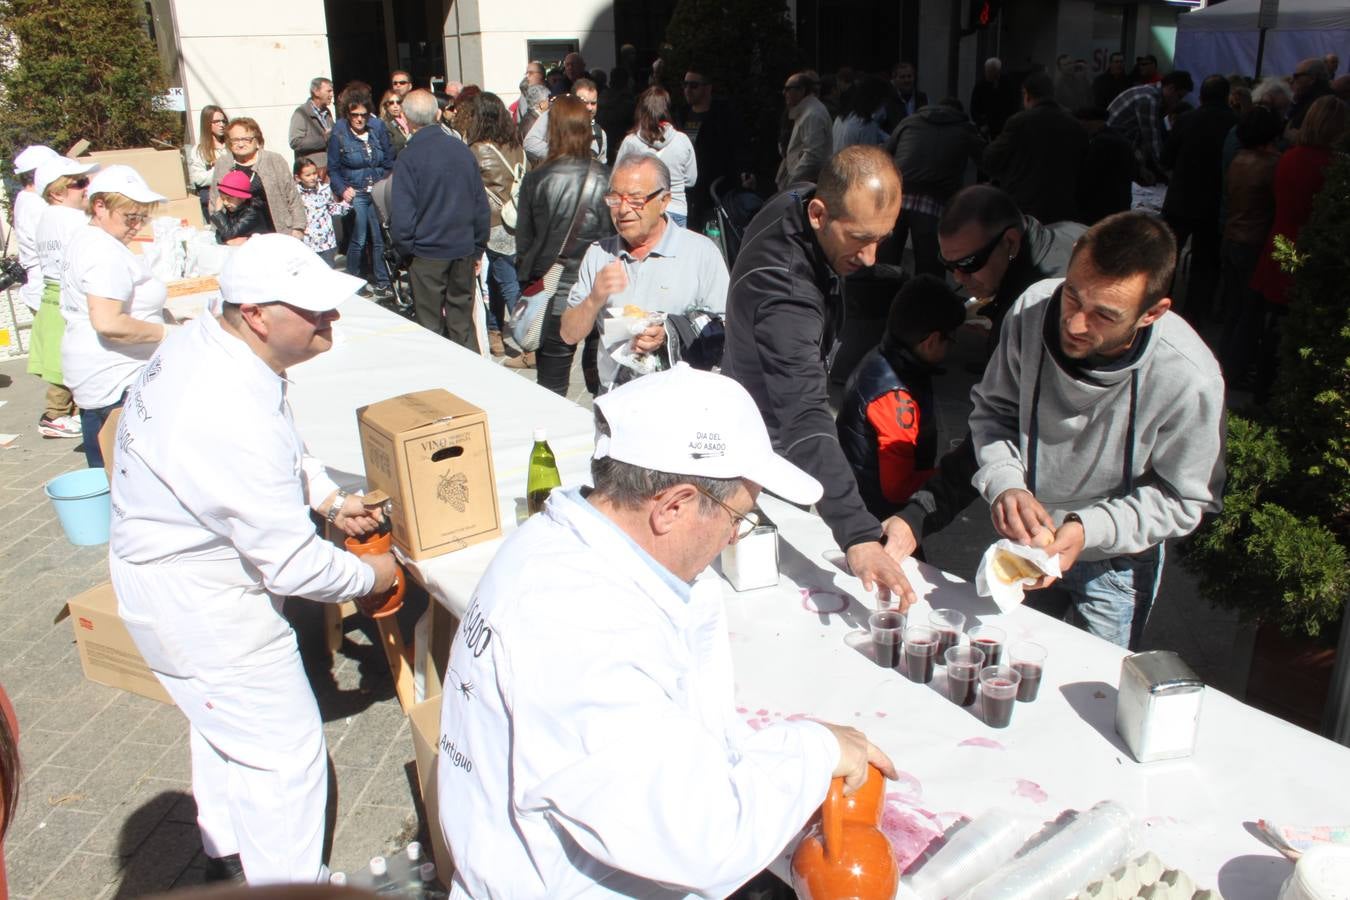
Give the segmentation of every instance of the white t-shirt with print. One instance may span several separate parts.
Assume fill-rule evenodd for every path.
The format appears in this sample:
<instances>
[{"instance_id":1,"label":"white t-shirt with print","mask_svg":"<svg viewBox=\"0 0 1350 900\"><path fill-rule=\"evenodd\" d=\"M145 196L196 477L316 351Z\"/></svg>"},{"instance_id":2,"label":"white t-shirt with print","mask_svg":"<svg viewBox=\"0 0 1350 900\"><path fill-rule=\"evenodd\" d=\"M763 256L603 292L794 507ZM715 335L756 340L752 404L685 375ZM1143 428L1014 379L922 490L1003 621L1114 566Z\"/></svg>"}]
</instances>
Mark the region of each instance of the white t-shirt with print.
<instances>
[{"instance_id":1,"label":"white t-shirt with print","mask_svg":"<svg viewBox=\"0 0 1350 900\"><path fill-rule=\"evenodd\" d=\"M43 212L38 224L36 234L38 259L42 278L45 281L60 282L65 250L73 237L89 220L88 215L81 210L64 206L48 206Z\"/></svg>"},{"instance_id":2,"label":"white t-shirt with print","mask_svg":"<svg viewBox=\"0 0 1350 900\"><path fill-rule=\"evenodd\" d=\"M61 284L61 310L67 326L62 346L63 373L78 405L84 409L99 409L116 403L157 348L157 342L131 344L110 342L96 333L89 319L88 295L123 301L123 310L137 320L164 323L163 309L168 295L165 284L151 274L147 262L101 228L91 224L74 234L65 250L65 261Z\"/></svg>"}]
</instances>

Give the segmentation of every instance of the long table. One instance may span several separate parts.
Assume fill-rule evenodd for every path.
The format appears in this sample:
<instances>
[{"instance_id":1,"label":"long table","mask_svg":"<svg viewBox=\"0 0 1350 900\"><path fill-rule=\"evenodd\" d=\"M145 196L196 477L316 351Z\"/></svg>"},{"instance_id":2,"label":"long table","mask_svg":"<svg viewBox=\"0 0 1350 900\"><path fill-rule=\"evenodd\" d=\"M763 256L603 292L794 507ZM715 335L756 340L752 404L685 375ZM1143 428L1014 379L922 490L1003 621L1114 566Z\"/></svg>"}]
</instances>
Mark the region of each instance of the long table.
<instances>
[{"instance_id":1,"label":"long table","mask_svg":"<svg viewBox=\"0 0 1350 900\"><path fill-rule=\"evenodd\" d=\"M1039 700L1017 705L1009 729L986 728L974 708L958 709L941 694L942 675L926 686L911 683L899 672L878 667L865 653L866 619L873 601L837 563L840 554L823 522L814 515L765 496L761 504L780 529L781 580L778 586L739 594L726 587L740 711L752 728L804 715L857 726L890 754L905 775L888 789L887 824L893 833L916 835L1000 805L1049 821L1065 809L1083 809L1103 799L1118 799L1139 821L1142 846L1230 900L1273 897L1292 866L1253 834L1253 822L1263 818L1293 824L1343 824L1350 820L1350 751L1207 688L1196 752L1190 759L1141 765L1133 761L1114 729L1115 696L1124 650L1024 607L1002 614L963 580L911 559L905 567L921 598L910 615L922 620L930 608L958 608L974 623L998 624L1015 640L1032 638L1050 649ZM354 409L361 405L413 390L443 386L487 410L506 532L517 524L510 510L523 507L525 475L534 426L545 425L566 485L585 481L593 435L591 413L371 303L354 300L343 306L333 351L292 370L291 400L302 435L345 486L360 486L362 467ZM499 542L494 540L412 566L439 604L460 615Z\"/></svg>"}]
</instances>

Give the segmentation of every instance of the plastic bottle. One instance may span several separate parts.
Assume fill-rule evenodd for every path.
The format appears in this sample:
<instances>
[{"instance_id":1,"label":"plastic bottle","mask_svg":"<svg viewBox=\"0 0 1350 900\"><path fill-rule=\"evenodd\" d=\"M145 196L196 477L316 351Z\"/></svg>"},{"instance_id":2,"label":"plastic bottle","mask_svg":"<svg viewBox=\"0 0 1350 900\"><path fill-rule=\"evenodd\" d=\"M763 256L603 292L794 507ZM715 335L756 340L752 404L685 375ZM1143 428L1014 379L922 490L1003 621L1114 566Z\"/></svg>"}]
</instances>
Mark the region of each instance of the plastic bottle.
<instances>
[{"instance_id":1,"label":"plastic bottle","mask_svg":"<svg viewBox=\"0 0 1350 900\"><path fill-rule=\"evenodd\" d=\"M369 868L372 880L372 891L378 895L388 895L401 893L401 886L390 876L387 860L382 855L371 858Z\"/></svg>"},{"instance_id":2,"label":"plastic bottle","mask_svg":"<svg viewBox=\"0 0 1350 900\"><path fill-rule=\"evenodd\" d=\"M534 444L530 455L527 482L527 498L528 514L532 515L542 510L549 493L554 488L560 486L561 480L554 455L546 440L546 429L537 426L534 431Z\"/></svg>"},{"instance_id":3,"label":"plastic bottle","mask_svg":"<svg viewBox=\"0 0 1350 900\"><path fill-rule=\"evenodd\" d=\"M338 871L331 873L329 881L333 886L346 886L348 883L348 879L345 873Z\"/></svg>"}]
</instances>

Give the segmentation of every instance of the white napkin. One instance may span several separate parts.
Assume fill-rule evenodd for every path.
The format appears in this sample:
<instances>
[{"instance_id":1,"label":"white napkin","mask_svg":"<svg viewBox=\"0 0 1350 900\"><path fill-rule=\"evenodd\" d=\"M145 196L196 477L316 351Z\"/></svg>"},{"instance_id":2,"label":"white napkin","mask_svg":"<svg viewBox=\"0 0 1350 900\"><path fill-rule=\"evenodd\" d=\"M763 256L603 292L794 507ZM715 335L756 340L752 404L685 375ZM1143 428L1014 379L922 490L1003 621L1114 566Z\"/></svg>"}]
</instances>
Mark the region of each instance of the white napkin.
<instances>
[{"instance_id":1,"label":"white napkin","mask_svg":"<svg viewBox=\"0 0 1350 900\"><path fill-rule=\"evenodd\" d=\"M1057 578L1061 576L1058 554L1050 555L1043 548L1019 544L1007 539L1001 539L987 549L977 569L975 581L978 595L992 598L1000 610L1005 612L1024 601L1025 586L1035 582L1035 578L1024 578L1012 584L1007 583L993 573L992 564L995 557L1001 550L1029 561L1045 574Z\"/></svg>"},{"instance_id":2,"label":"white napkin","mask_svg":"<svg viewBox=\"0 0 1350 900\"><path fill-rule=\"evenodd\" d=\"M605 321L602 333L602 342L607 349L617 344L610 356L621 366L629 368L642 375L656 371L660 363L659 355L636 352L633 348L632 340L653 325L665 324L666 313L660 311L650 312L643 316L623 316L620 311L610 306L609 311L613 317Z\"/></svg>"}]
</instances>

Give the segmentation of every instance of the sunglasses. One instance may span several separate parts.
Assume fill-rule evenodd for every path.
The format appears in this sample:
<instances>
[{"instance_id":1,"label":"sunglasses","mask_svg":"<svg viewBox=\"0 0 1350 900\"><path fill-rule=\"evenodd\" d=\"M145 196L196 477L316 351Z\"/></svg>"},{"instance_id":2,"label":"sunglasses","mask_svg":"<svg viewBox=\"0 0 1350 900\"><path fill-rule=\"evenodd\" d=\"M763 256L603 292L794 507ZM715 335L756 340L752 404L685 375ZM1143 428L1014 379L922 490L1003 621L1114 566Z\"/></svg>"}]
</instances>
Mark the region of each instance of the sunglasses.
<instances>
[{"instance_id":1,"label":"sunglasses","mask_svg":"<svg viewBox=\"0 0 1350 900\"><path fill-rule=\"evenodd\" d=\"M87 188L91 180L86 176L82 176L71 181L68 186L67 190L82 189Z\"/></svg>"},{"instance_id":2,"label":"sunglasses","mask_svg":"<svg viewBox=\"0 0 1350 900\"><path fill-rule=\"evenodd\" d=\"M408 80L393 80L391 83L394 85L408 85L412 83Z\"/></svg>"},{"instance_id":3,"label":"sunglasses","mask_svg":"<svg viewBox=\"0 0 1350 900\"><path fill-rule=\"evenodd\" d=\"M349 119L364 119L368 118L369 113L361 112L350 112L347 114Z\"/></svg>"},{"instance_id":4,"label":"sunglasses","mask_svg":"<svg viewBox=\"0 0 1350 900\"><path fill-rule=\"evenodd\" d=\"M148 215L144 214L134 213L129 214L123 213L121 215L124 222L127 226L140 226L148 219Z\"/></svg>"},{"instance_id":5,"label":"sunglasses","mask_svg":"<svg viewBox=\"0 0 1350 900\"><path fill-rule=\"evenodd\" d=\"M950 260L940 256L940 262L948 272L959 271L965 274L973 274L983 269L1006 233L1007 228L999 233L986 245L974 253L956 260Z\"/></svg>"}]
</instances>

